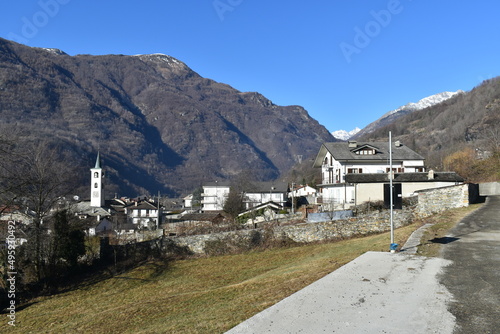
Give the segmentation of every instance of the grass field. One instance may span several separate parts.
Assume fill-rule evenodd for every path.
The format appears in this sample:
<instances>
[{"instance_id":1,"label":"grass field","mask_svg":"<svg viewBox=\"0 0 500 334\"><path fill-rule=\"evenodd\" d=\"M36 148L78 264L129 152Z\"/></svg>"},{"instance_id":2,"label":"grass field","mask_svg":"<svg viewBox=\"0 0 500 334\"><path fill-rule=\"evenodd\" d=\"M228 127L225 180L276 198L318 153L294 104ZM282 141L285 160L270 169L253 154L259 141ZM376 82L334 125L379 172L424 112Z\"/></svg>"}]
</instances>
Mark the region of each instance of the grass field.
<instances>
[{"instance_id":1,"label":"grass field","mask_svg":"<svg viewBox=\"0 0 500 334\"><path fill-rule=\"evenodd\" d=\"M389 233L331 243L315 244L253 252L244 254L182 260L167 263L151 262L118 276L68 292L49 297L43 297L33 300L31 304L16 312L16 328L8 327L6 318L0 328L12 333L222 333L262 310L272 305L368 251L388 251L390 242ZM395 242L402 245L409 236L422 222L395 230ZM461 215L445 218L449 221L458 219L469 211L461 210ZM440 215L433 218L439 223Z\"/></svg>"}]
</instances>

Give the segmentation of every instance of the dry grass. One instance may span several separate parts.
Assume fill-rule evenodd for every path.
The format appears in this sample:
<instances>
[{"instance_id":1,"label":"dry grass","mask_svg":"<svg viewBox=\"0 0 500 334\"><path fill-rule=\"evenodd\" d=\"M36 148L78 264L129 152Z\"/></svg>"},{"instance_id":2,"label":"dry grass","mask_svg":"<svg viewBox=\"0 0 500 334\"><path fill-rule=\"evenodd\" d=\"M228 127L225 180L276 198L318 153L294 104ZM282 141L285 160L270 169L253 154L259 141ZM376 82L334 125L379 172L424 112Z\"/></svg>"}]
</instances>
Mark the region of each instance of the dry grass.
<instances>
[{"instance_id":1,"label":"dry grass","mask_svg":"<svg viewBox=\"0 0 500 334\"><path fill-rule=\"evenodd\" d=\"M317 280L367 251L388 251L390 238L388 233L344 241L253 252L246 254L184 260L172 262L167 265L158 263L149 263L116 277L63 294L34 300L32 304L17 312L17 327L9 329L10 333L222 333L248 318ZM417 225L397 229L395 234L396 242L402 245Z\"/></svg>"}]
</instances>

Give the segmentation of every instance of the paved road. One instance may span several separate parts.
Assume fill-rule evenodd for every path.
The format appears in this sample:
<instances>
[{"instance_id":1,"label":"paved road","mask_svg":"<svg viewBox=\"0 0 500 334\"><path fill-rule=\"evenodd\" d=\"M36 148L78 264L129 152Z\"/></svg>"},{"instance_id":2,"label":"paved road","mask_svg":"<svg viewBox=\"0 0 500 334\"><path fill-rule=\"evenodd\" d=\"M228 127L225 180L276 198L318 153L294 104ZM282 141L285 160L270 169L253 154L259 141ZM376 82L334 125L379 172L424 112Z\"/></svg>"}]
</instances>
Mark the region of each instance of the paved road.
<instances>
[{"instance_id":1,"label":"paved road","mask_svg":"<svg viewBox=\"0 0 500 334\"><path fill-rule=\"evenodd\" d=\"M442 255L439 259L411 255L418 242L418 237L404 246L405 252L395 254L379 252L368 252L323 278L231 329L227 334L272 333L349 333L398 333L477 334L500 333L500 197L490 197L486 205L461 221L448 237L438 240L444 243Z\"/></svg>"},{"instance_id":2,"label":"paved road","mask_svg":"<svg viewBox=\"0 0 500 334\"><path fill-rule=\"evenodd\" d=\"M454 327L454 317L447 311L447 303L452 297L443 285L439 284L437 274L450 262L439 258L428 258L400 253L392 254L388 252L368 252L305 288L251 318L227 332L227 334L300 333L340 333L353 334L357 333L426 334L430 333L451 334Z\"/></svg>"},{"instance_id":3,"label":"paved road","mask_svg":"<svg viewBox=\"0 0 500 334\"><path fill-rule=\"evenodd\" d=\"M440 277L440 281L453 295L454 301L450 303L449 309L456 318L457 328L453 334L488 333L500 333L500 197L489 197L485 205L480 209L462 220L451 232L443 249L442 255L444 259L451 260L452 264L446 267Z\"/></svg>"}]
</instances>

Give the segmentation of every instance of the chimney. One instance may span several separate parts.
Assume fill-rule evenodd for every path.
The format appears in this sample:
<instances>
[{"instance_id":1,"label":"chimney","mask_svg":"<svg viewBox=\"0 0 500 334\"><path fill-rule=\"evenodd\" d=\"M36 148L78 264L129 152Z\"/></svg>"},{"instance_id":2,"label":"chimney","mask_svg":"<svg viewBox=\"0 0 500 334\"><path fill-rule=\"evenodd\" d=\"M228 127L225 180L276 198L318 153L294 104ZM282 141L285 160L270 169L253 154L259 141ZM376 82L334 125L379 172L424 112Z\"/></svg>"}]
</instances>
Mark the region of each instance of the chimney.
<instances>
[{"instance_id":1,"label":"chimney","mask_svg":"<svg viewBox=\"0 0 500 334\"><path fill-rule=\"evenodd\" d=\"M355 148L359 145L357 145L357 141L348 141L348 147L351 148Z\"/></svg>"},{"instance_id":2,"label":"chimney","mask_svg":"<svg viewBox=\"0 0 500 334\"><path fill-rule=\"evenodd\" d=\"M397 147L401 147L402 145L402 144L399 140L395 142L395 146Z\"/></svg>"},{"instance_id":3,"label":"chimney","mask_svg":"<svg viewBox=\"0 0 500 334\"><path fill-rule=\"evenodd\" d=\"M428 180L434 180L434 172L433 170L429 170L428 175Z\"/></svg>"}]
</instances>

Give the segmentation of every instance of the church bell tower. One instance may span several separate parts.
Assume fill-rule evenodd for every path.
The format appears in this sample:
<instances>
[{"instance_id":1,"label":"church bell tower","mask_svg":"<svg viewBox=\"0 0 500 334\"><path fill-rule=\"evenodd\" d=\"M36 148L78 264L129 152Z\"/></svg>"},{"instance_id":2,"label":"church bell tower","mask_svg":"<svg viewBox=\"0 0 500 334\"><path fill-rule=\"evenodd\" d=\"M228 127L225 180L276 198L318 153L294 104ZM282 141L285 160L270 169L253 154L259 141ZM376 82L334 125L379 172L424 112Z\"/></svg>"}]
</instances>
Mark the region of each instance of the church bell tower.
<instances>
[{"instance_id":1,"label":"church bell tower","mask_svg":"<svg viewBox=\"0 0 500 334\"><path fill-rule=\"evenodd\" d=\"M99 151L96 160L95 167L90 169L91 173L91 194L90 207L100 207L104 206L104 201L102 187L102 180L103 174L100 161L100 156Z\"/></svg>"}]
</instances>

